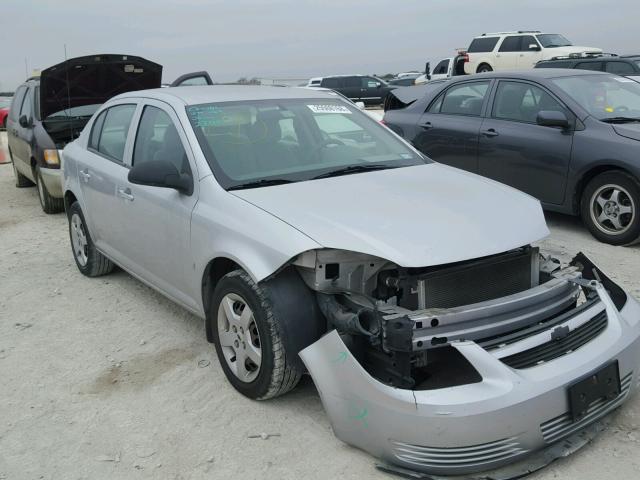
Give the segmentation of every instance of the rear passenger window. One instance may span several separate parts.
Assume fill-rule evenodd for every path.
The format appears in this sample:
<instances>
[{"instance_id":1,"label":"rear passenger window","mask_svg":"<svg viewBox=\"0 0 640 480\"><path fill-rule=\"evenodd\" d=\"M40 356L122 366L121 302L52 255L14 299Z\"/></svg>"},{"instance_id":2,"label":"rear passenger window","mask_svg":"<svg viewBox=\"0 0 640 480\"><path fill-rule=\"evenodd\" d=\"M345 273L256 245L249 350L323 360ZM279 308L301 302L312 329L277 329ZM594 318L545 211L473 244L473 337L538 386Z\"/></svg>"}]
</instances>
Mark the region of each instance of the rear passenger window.
<instances>
[{"instance_id":1,"label":"rear passenger window","mask_svg":"<svg viewBox=\"0 0 640 480\"><path fill-rule=\"evenodd\" d=\"M358 77L346 77L344 80L344 86L347 87L358 87L358 89L361 85L361 79Z\"/></svg>"},{"instance_id":2,"label":"rear passenger window","mask_svg":"<svg viewBox=\"0 0 640 480\"><path fill-rule=\"evenodd\" d=\"M147 162L168 162L174 164L179 173L190 173L189 163L181 139L173 122L167 113L157 107L145 106L138 128L133 155L132 165Z\"/></svg>"},{"instance_id":3,"label":"rear passenger window","mask_svg":"<svg viewBox=\"0 0 640 480\"><path fill-rule=\"evenodd\" d=\"M128 105L120 105L109 108L105 113L106 115L103 122L99 139L97 151L102 154L118 162L123 162L124 151L130 124L137 105Z\"/></svg>"},{"instance_id":4,"label":"rear passenger window","mask_svg":"<svg viewBox=\"0 0 640 480\"><path fill-rule=\"evenodd\" d=\"M105 110L97 117L93 124L90 137L89 144L89 148L97 151L101 132L104 121L107 111Z\"/></svg>"},{"instance_id":5,"label":"rear passenger window","mask_svg":"<svg viewBox=\"0 0 640 480\"><path fill-rule=\"evenodd\" d=\"M487 37L485 38L477 38L473 40L469 47L468 52L469 53L492 52L497 43L500 37Z\"/></svg>"},{"instance_id":6,"label":"rear passenger window","mask_svg":"<svg viewBox=\"0 0 640 480\"><path fill-rule=\"evenodd\" d=\"M480 116L484 99L488 91L489 81L480 82L465 83L450 88L445 94L441 102L439 112L445 114L452 114L476 116Z\"/></svg>"},{"instance_id":7,"label":"rear passenger window","mask_svg":"<svg viewBox=\"0 0 640 480\"><path fill-rule=\"evenodd\" d=\"M328 79L323 79L321 83L322 86L328 88L338 88L339 86L339 79L337 78L326 78Z\"/></svg>"},{"instance_id":8,"label":"rear passenger window","mask_svg":"<svg viewBox=\"0 0 640 480\"><path fill-rule=\"evenodd\" d=\"M581 62L576 64L575 68L577 69L595 71L601 71L602 67L602 62Z\"/></svg>"},{"instance_id":9,"label":"rear passenger window","mask_svg":"<svg viewBox=\"0 0 640 480\"><path fill-rule=\"evenodd\" d=\"M629 64L624 62L616 61L611 62L605 62L605 70L610 73L621 75L625 75L634 74L635 72L634 68Z\"/></svg>"}]
</instances>

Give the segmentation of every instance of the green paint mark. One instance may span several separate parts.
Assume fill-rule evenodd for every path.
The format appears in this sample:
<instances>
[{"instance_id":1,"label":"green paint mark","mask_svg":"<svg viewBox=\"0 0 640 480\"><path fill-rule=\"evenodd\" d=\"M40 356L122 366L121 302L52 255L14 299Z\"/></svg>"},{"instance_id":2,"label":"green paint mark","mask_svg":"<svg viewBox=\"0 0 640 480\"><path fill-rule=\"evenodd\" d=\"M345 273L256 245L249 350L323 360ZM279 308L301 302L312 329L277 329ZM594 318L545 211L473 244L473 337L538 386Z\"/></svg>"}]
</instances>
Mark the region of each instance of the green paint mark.
<instances>
[{"instance_id":1,"label":"green paint mark","mask_svg":"<svg viewBox=\"0 0 640 480\"><path fill-rule=\"evenodd\" d=\"M366 408L362 408L359 413L355 415L350 417L352 419L360 422L363 428L368 428L368 424L367 419L368 415L368 411Z\"/></svg>"},{"instance_id":2,"label":"green paint mark","mask_svg":"<svg viewBox=\"0 0 640 480\"><path fill-rule=\"evenodd\" d=\"M335 364L341 364L345 362L347 358L347 352L345 351L341 351L336 358L332 360L332 363Z\"/></svg>"}]
</instances>

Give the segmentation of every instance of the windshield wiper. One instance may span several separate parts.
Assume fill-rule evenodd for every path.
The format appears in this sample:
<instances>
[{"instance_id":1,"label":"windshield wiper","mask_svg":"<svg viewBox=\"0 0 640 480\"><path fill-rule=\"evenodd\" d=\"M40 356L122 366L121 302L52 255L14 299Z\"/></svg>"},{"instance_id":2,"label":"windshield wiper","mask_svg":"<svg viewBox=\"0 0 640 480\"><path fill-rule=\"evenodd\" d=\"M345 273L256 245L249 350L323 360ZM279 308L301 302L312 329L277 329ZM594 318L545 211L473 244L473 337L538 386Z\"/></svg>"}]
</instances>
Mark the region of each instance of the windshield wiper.
<instances>
[{"instance_id":1,"label":"windshield wiper","mask_svg":"<svg viewBox=\"0 0 640 480\"><path fill-rule=\"evenodd\" d=\"M292 180L284 179L262 179L258 180L245 183L232 186L227 189L227 191L254 188L270 186L283 184L294 183Z\"/></svg>"},{"instance_id":2,"label":"windshield wiper","mask_svg":"<svg viewBox=\"0 0 640 480\"><path fill-rule=\"evenodd\" d=\"M612 117L600 119L602 122L609 123L629 123L640 122L640 117L630 117L618 116L616 117Z\"/></svg>"},{"instance_id":3,"label":"windshield wiper","mask_svg":"<svg viewBox=\"0 0 640 480\"><path fill-rule=\"evenodd\" d=\"M381 164L370 164L368 165L352 165L341 168L324 173L314 177L311 179L319 179L333 177L355 173L360 173L370 171L398 168L397 166L393 166Z\"/></svg>"}]
</instances>

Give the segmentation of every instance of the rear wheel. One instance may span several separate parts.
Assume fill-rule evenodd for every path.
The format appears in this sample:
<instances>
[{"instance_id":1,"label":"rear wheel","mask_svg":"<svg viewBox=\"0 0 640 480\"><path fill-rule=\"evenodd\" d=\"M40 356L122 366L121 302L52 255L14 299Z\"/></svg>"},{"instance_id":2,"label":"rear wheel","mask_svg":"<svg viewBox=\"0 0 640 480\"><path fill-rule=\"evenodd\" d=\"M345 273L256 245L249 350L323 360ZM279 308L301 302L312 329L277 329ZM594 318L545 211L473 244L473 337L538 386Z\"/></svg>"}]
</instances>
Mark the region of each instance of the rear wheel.
<instances>
[{"instance_id":1,"label":"rear wheel","mask_svg":"<svg viewBox=\"0 0 640 480\"><path fill-rule=\"evenodd\" d=\"M483 63L483 64L480 65L477 70L477 73L483 73L492 72L493 70L491 66Z\"/></svg>"},{"instance_id":2,"label":"rear wheel","mask_svg":"<svg viewBox=\"0 0 640 480\"><path fill-rule=\"evenodd\" d=\"M584 222L594 237L603 242L615 245L625 245L634 243L640 239L640 185L636 179L627 173L618 171L610 171L599 175L590 181L583 192L581 203L581 215Z\"/></svg>"},{"instance_id":3,"label":"rear wheel","mask_svg":"<svg viewBox=\"0 0 640 480\"><path fill-rule=\"evenodd\" d=\"M75 262L81 273L89 277L96 277L110 273L114 269L115 265L106 257L96 249L86 225L84 216L78 202L75 202L70 206L68 214L70 241Z\"/></svg>"},{"instance_id":4,"label":"rear wheel","mask_svg":"<svg viewBox=\"0 0 640 480\"><path fill-rule=\"evenodd\" d=\"M64 209L64 200L61 198L56 198L50 195L42 178L40 167L36 166L35 169L35 173L36 185L38 190L38 194L41 206L44 212L48 214L52 214L62 212Z\"/></svg>"},{"instance_id":5,"label":"rear wheel","mask_svg":"<svg viewBox=\"0 0 640 480\"><path fill-rule=\"evenodd\" d=\"M219 281L214 293L210 313L213 324L212 332L218 358L226 376L235 389L249 398L263 400L281 395L294 388L299 381L303 371L296 359L298 351L289 351L287 337L287 318L279 318L272 306L272 301L267 290L255 283L247 273L242 270L236 270L226 275Z\"/></svg>"}]
</instances>

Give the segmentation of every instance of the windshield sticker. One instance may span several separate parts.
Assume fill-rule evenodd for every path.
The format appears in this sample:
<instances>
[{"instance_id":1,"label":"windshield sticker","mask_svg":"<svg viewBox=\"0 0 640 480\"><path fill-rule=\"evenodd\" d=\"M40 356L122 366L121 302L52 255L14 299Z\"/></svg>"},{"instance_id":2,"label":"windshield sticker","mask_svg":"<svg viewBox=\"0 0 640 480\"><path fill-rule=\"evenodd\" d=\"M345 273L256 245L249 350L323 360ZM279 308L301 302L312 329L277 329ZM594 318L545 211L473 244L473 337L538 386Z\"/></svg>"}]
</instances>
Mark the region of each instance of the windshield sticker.
<instances>
[{"instance_id":1,"label":"windshield sticker","mask_svg":"<svg viewBox=\"0 0 640 480\"><path fill-rule=\"evenodd\" d=\"M635 81L631 79L623 77L612 77L619 82L626 83L635 83Z\"/></svg>"},{"instance_id":2,"label":"windshield sticker","mask_svg":"<svg viewBox=\"0 0 640 480\"><path fill-rule=\"evenodd\" d=\"M251 124L251 113L247 110L243 108L227 108L223 109L219 107L210 105L198 106L189 107L188 114L193 123L197 128L216 127L225 127Z\"/></svg>"},{"instance_id":3,"label":"windshield sticker","mask_svg":"<svg viewBox=\"0 0 640 480\"><path fill-rule=\"evenodd\" d=\"M324 105L318 104L306 105L312 112L317 113L328 113L349 114L353 113L345 106L329 104Z\"/></svg>"}]
</instances>

